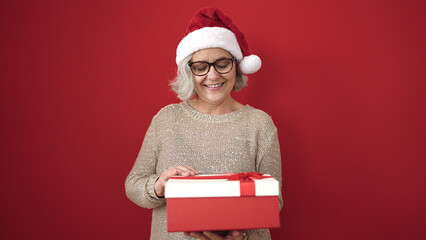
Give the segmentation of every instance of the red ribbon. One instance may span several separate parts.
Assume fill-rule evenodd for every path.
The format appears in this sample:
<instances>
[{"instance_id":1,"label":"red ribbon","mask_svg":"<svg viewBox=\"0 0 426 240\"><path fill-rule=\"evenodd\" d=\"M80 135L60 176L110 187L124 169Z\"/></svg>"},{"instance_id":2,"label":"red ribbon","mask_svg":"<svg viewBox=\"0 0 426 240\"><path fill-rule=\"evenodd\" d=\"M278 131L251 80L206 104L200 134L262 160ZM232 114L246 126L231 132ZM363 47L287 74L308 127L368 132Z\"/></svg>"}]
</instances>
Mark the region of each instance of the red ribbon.
<instances>
[{"instance_id":1,"label":"red ribbon","mask_svg":"<svg viewBox=\"0 0 426 240\"><path fill-rule=\"evenodd\" d=\"M243 172L245 173L228 174L224 175L204 176L200 176L178 177L170 177L173 179L225 179L229 181L240 181L240 195L243 196L255 196L255 185L254 180L256 179L273 178L270 176L264 176L263 174L255 172Z\"/></svg>"}]
</instances>

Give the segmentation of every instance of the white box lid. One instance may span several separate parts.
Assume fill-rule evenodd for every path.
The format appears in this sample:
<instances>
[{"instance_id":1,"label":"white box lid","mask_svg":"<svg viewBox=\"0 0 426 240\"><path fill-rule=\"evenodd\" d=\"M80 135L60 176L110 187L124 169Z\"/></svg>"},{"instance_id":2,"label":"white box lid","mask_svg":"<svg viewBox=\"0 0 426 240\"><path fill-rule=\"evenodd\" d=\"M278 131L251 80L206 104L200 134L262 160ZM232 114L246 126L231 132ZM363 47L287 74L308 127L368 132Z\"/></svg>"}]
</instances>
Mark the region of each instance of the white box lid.
<instances>
[{"instance_id":1,"label":"white box lid","mask_svg":"<svg viewBox=\"0 0 426 240\"><path fill-rule=\"evenodd\" d=\"M167 180L165 187L165 198L179 198L202 197L241 197L240 188L240 181L236 180L220 179L197 179L201 177L229 176L229 174L224 174L220 175L198 175L193 178L189 177L182 177L176 176ZM260 179L253 179L255 187L255 196L278 196L279 192L279 182L275 179L266 174L262 175L268 178Z\"/></svg>"}]
</instances>

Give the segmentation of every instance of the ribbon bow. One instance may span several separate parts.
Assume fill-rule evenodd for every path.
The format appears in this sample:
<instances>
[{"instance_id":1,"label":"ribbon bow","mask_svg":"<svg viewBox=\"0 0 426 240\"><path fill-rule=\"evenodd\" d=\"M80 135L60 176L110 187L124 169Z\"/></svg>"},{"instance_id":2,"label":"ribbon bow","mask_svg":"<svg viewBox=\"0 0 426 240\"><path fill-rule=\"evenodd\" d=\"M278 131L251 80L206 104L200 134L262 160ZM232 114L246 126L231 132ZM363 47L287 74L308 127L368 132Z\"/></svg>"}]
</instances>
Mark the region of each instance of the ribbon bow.
<instances>
[{"instance_id":1,"label":"ribbon bow","mask_svg":"<svg viewBox=\"0 0 426 240\"><path fill-rule=\"evenodd\" d=\"M273 178L270 176L264 176L263 174L255 172L245 172L243 173L230 174L227 180L239 180L240 182L240 195L243 196L255 196L255 185L254 180L256 179Z\"/></svg>"},{"instance_id":2,"label":"ribbon bow","mask_svg":"<svg viewBox=\"0 0 426 240\"><path fill-rule=\"evenodd\" d=\"M254 179L260 179L267 178L271 178L271 176L264 176L263 174L256 172L246 172L242 173L238 173L226 175L228 176L228 180L234 180L247 181L251 181Z\"/></svg>"}]
</instances>

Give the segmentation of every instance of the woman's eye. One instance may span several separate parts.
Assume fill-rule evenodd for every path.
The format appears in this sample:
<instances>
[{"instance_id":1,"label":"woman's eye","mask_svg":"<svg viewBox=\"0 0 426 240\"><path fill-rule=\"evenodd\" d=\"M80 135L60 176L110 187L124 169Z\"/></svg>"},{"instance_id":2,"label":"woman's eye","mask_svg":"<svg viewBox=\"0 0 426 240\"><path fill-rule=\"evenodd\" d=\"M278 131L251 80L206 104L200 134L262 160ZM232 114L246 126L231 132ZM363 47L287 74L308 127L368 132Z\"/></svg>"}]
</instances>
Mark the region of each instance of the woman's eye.
<instances>
[{"instance_id":1,"label":"woman's eye","mask_svg":"<svg viewBox=\"0 0 426 240\"><path fill-rule=\"evenodd\" d=\"M193 64L192 67L193 70L198 71L205 71L207 67L207 65L205 64Z\"/></svg>"},{"instance_id":2,"label":"woman's eye","mask_svg":"<svg viewBox=\"0 0 426 240\"><path fill-rule=\"evenodd\" d=\"M220 61L215 64L217 68L227 68L230 63L230 62L226 60L224 61Z\"/></svg>"},{"instance_id":3,"label":"woman's eye","mask_svg":"<svg viewBox=\"0 0 426 240\"><path fill-rule=\"evenodd\" d=\"M204 66L195 66L195 70L200 71L202 71L206 69L206 67Z\"/></svg>"}]
</instances>

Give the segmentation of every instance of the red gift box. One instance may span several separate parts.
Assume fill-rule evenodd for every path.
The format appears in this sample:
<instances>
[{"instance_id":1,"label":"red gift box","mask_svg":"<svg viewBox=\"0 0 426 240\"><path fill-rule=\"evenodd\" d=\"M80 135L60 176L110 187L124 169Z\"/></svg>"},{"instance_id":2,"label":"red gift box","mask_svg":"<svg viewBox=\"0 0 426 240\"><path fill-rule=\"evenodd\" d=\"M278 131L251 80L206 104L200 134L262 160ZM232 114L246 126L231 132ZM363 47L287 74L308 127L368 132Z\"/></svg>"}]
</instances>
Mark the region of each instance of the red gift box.
<instances>
[{"instance_id":1,"label":"red gift box","mask_svg":"<svg viewBox=\"0 0 426 240\"><path fill-rule=\"evenodd\" d=\"M167 199L167 232L237 230L261 228L280 228L278 199L279 191L279 185L278 181L268 175L257 173L239 173L237 174L213 175L201 175L189 177L173 177L168 180L165 187L165 196Z\"/></svg>"}]
</instances>

